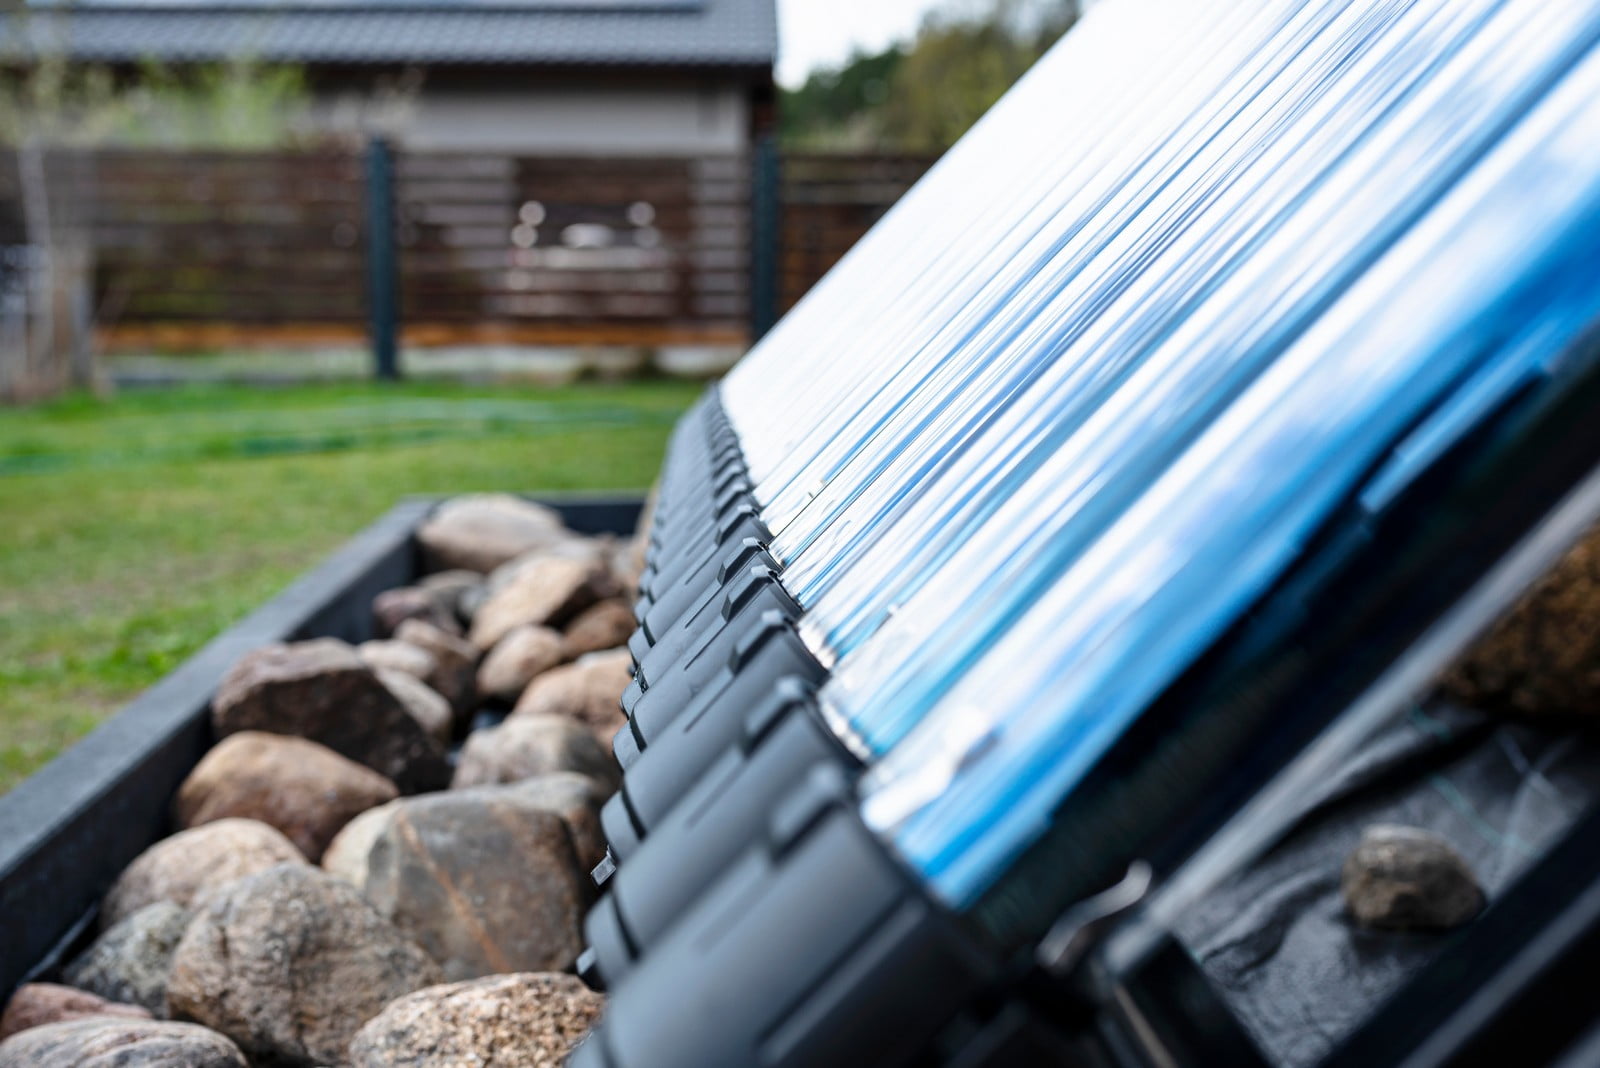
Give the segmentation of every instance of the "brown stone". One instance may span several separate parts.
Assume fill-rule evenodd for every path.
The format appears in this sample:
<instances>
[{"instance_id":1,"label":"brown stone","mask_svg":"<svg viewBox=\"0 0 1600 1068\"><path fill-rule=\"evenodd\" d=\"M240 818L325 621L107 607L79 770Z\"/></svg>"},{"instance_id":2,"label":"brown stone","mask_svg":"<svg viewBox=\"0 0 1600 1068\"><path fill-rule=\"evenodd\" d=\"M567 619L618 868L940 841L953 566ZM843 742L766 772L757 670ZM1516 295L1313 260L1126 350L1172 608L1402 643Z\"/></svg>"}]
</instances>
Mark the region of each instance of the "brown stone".
<instances>
[{"instance_id":1,"label":"brown stone","mask_svg":"<svg viewBox=\"0 0 1600 1068\"><path fill-rule=\"evenodd\" d=\"M374 599L372 607L375 631L382 638L388 638L405 620L420 619L449 632L460 633L460 627L452 605L446 604L442 594L418 587L401 587L382 592Z\"/></svg>"},{"instance_id":2,"label":"brown stone","mask_svg":"<svg viewBox=\"0 0 1600 1068\"><path fill-rule=\"evenodd\" d=\"M425 681L439 668L434 656L426 650L403 641L388 639L368 641L356 647L358 655L364 663L375 670L380 669L402 672Z\"/></svg>"},{"instance_id":3,"label":"brown stone","mask_svg":"<svg viewBox=\"0 0 1600 1068\"><path fill-rule=\"evenodd\" d=\"M171 836L146 849L117 877L101 906L100 923L105 930L149 905L166 900L185 908L193 908L210 894L236 880L284 863L305 864L305 858L283 834L265 823L249 819L222 819Z\"/></svg>"},{"instance_id":4,"label":"brown stone","mask_svg":"<svg viewBox=\"0 0 1600 1068\"><path fill-rule=\"evenodd\" d=\"M335 837L322 857L321 866L328 873L358 887L363 884L368 854L377 838L389 824L393 809L393 803L367 811L355 818Z\"/></svg>"},{"instance_id":5,"label":"brown stone","mask_svg":"<svg viewBox=\"0 0 1600 1068\"><path fill-rule=\"evenodd\" d=\"M587 775L613 787L621 775L614 759L585 725L566 717L518 714L497 727L481 729L473 733L464 745L453 782L453 788L509 783L564 771Z\"/></svg>"},{"instance_id":6,"label":"brown stone","mask_svg":"<svg viewBox=\"0 0 1600 1068\"><path fill-rule=\"evenodd\" d=\"M437 669L423 680L450 703L458 719L470 715L476 703L474 683L479 657L479 650L463 637L448 632L421 620L406 620L394 633L398 640L423 649L433 656Z\"/></svg>"},{"instance_id":7,"label":"brown stone","mask_svg":"<svg viewBox=\"0 0 1600 1068\"><path fill-rule=\"evenodd\" d=\"M417 940L443 967L448 979L464 979L498 972L560 970L571 966L582 946L579 924L593 888L580 864L566 822L543 801L512 788L427 795L391 803L349 829L359 841L352 848L337 839L328 854L380 913Z\"/></svg>"},{"instance_id":8,"label":"brown stone","mask_svg":"<svg viewBox=\"0 0 1600 1068\"><path fill-rule=\"evenodd\" d=\"M0 1044L0 1068L250 1068L237 1046L222 1035L192 1024L101 1016L52 1024L28 1030Z\"/></svg>"},{"instance_id":9,"label":"brown stone","mask_svg":"<svg viewBox=\"0 0 1600 1068\"><path fill-rule=\"evenodd\" d=\"M559 1068L573 1047L591 1030L604 1009L605 999L571 975L519 973L429 988L396 1000L362 1028L350 1045L351 1068L433 1068L445 1065L492 1065L496 1068Z\"/></svg>"},{"instance_id":10,"label":"brown stone","mask_svg":"<svg viewBox=\"0 0 1600 1068\"><path fill-rule=\"evenodd\" d=\"M627 602L618 598L600 602L586 610L568 624L564 636L567 659L576 659L587 654L625 647L637 626L633 611Z\"/></svg>"},{"instance_id":11,"label":"brown stone","mask_svg":"<svg viewBox=\"0 0 1600 1068\"><path fill-rule=\"evenodd\" d=\"M20 1032L50 1024L89 1017L110 1016L149 1020L152 1016L146 1009L133 1005L116 1003L72 987L46 983L32 983L18 987L0 1016L0 1041Z\"/></svg>"},{"instance_id":12,"label":"brown stone","mask_svg":"<svg viewBox=\"0 0 1600 1068\"><path fill-rule=\"evenodd\" d=\"M542 561L553 559L564 559L597 566L605 566L606 558L600 543L595 539L573 535L568 539L519 556L498 567L484 578L485 593L491 596L499 593L518 580L527 569L537 566Z\"/></svg>"},{"instance_id":13,"label":"brown stone","mask_svg":"<svg viewBox=\"0 0 1600 1068\"><path fill-rule=\"evenodd\" d=\"M224 678L213 702L213 726L219 739L247 729L308 738L382 774L407 793L441 788L450 778L444 749L415 719L349 645L331 638L296 643L269 645L243 657Z\"/></svg>"},{"instance_id":14,"label":"brown stone","mask_svg":"<svg viewBox=\"0 0 1600 1068\"><path fill-rule=\"evenodd\" d=\"M556 511L507 494L461 496L441 504L420 528L417 536L430 571L457 569L486 573L519 556L573 538Z\"/></svg>"},{"instance_id":15,"label":"brown stone","mask_svg":"<svg viewBox=\"0 0 1600 1068\"><path fill-rule=\"evenodd\" d=\"M389 779L320 745L301 738L250 731L226 737L205 756L180 787L173 807L178 826L187 828L229 818L255 819L279 829L310 861L317 861L335 834L355 815L398 797L398 790Z\"/></svg>"},{"instance_id":16,"label":"brown stone","mask_svg":"<svg viewBox=\"0 0 1600 1068\"><path fill-rule=\"evenodd\" d=\"M351 1036L391 1000L443 980L439 968L419 946L382 917L350 885L305 865L284 865L241 880L215 896L196 915L175 952L168 995L174 1017L197 1021L232 1038L255 1061L280 1065L341 1064Z\"/></svg>"},{"instance_id":17,"label":"brown stone","mask_svg":"<svg viewBox=\"0 0 1600 1068\"><path fill-rule=\"evenodd\" d=\"M380 668L375 670L380 682L396 697L415 721L443 748L449 746L456 716L448 701L417 677L406 673Z\"/></svg>"},{"instance_id":18,"label":"brown stone","mask_svg":"<svg viewBox=\"0 0 1600 1068\"><path fill-rule=\"evenodd\" d=\"M510 785L468 788L458 792L468 793L506 791L515 795L521 801L560 816L567 825L582 871L592 871L606 855L606 838L600 819L601 808L615 790L614 785L577 772L558 772L523 780Z\"/></svg>"},{"instance_id":19,"label":"brown stone","mask_svg":"<svg viewBox=\"0 0 1600 1068\"><path fill-rule=\"evenodd\" d=\"M514 719L529 715L564 717L585 724L604 745L609 745L617 730L627 723L619 701L630 681L632 661L627 649L588 654L573 664L548 671L532 681L518 701L513 714Z\"/></svg>"},{"instance_id":20,"label":"brown stone","mask_svg":"<svg viewBox=\"0 0 1600 1068\"><path fill-rule=\"evenodd\" d=\"M548 555L533 561L500 591L492 594L478 611L469 638L481 649L490 650L514 628L525 625L560 626L597 601L616 595L616 586L602 562Z\"/></svg>"},{"instance_id":21,"label":"brown stone","mask_svg":"<svg viewBox=\"0 0 1600 1068\"><path fill-rule=\"evenodd\" d=\"M514 628L503 637L486 656L478 670L476 689L483 697L514 703L535 677L557 666L566 659L564 642L561 633L545 626L525 625Z\"/></svg>"},{"instance_id":22,"label":"brown stone","mask_svg":"<svg viewBox=\"0 0 1600 1068\"><path fill-rule=\"evenodd\" d=\"M630 602L637 597L640 578L645 567L646 550L650 541L647 535L621 541L615 546L608 558L610 568L626 598Z\"/></svg>"},{"instance_id":23,"label":"brown stone","mask_svg":"<svg viewBox=\"0 0 1600 1068\"><path fill-rule=\"evenodd\" d=\"M1443 681L1445 692L1470 705L1499 713L1529 717L1592 718L1600 711L1600 531L1591 531L1525 594L1521 600L1448 672Z\"/></svg>"}]
</instances>

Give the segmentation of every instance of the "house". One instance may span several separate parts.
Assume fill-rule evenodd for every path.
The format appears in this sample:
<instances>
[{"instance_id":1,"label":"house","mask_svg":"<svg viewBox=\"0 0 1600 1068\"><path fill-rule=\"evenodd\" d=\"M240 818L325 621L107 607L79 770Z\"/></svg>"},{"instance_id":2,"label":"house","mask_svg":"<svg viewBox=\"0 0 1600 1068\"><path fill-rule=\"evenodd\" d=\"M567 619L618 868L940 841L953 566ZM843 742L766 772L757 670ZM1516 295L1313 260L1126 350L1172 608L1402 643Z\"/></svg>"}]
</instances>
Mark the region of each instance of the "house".
<instances>
[{"instance_id":1,"label":"house","mask_svg":"<svg viewBox=\"0 0 1600 1068\"><path fill-rule=\"evenodd\" d=\"M315 121L334 131L369 123L381 111L385 128L403 148L422 151L493 151L585 155L738 155L774 123L775 0L59 0L46 0L0 19L0 54L53 52L84 62L130 68L152 60L174 68L246 57L303 67L316 100Z\"/></svg>"}]
</instances>

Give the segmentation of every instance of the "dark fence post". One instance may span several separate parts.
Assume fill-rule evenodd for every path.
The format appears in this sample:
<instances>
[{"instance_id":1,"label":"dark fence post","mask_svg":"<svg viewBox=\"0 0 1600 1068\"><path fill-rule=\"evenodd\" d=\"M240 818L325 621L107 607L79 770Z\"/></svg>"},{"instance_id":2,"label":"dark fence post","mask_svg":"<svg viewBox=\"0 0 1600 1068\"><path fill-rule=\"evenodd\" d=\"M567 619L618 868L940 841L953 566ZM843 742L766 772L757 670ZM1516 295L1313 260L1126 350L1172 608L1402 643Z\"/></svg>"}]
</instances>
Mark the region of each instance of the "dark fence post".
<instances>
[{"instance_id":1,"label":"dark fence post","mask_svg":"<svg viewBox=\"0 0 1600 1068\"><path fill-rule=\"evenodd\" d=\"M757 140L754 151L752 183L750 310L751 341L759 341L777 321L779 302L779 263L783 206L781 190L781 163L776 136L767 133Z\"/></svg>"},{"instance_id":2,"label":"dark fence post","mask_svg":"<svg viewBox=\"0 0 1600 1068\"><path fill-rule=\"evenodd\" d=\"M369 143L367 154L367 213L369 292L369 331L376 379L394 381L400 378L397 350L397 340L399 313L398 268L395 232L393 157L389 144L382 137L373 137Z\"/></svg>"}]
</instances>

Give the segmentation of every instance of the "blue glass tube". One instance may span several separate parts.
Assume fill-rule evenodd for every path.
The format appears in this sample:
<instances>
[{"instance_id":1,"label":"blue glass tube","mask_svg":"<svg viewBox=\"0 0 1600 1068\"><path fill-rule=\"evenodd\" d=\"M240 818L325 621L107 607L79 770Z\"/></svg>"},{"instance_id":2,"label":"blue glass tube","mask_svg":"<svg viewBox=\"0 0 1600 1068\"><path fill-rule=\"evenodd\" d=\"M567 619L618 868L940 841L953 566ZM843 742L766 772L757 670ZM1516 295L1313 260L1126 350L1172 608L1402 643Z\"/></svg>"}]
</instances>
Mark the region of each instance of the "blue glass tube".
<instances>
[{"instance_id":1,"label":"blue glass tube","mask_svg":"<svg viewBox=\"0 0 1600 1068\"><path fill-rule=\"evenodd\" d=\"M1148 402L1172 411L1173 382L1204 401L1203 375L1248 373L1214 360L1196 361L1192 346L1238 345L1251 327L1240 315L1284 329L1314 312L1316 293L1295 298L1294 282L1316 276L1324 290L1358 270L1363 258L1406 224L1410 202L1427 204L1494 134L1492 125L1450 106L1450 92L1474 89L1481 65L1499 46L1482 31L1510 17L1498 4L1414 4L1353 62L1346 35L1337 35L1313 72L1336 64L1340 77L1315 79L1316 93L1291 96L1283 106L1306 121L1285 123L1282 111L1255 115L1251 130L1268 129L1272 138L1246 141L1238 156L1212 157L1213 185L1190 184L1183 199L1157 205L1157 229L1107 272L1074 271L1045 308L1023 308L1020 332L976 361L985 382L1020 364L998 403L991 390L938 400L947 414L856 490L844 518L814 537L816 550L795 555L785 579L791 593L815 610L803 625L815 648L845 655L869 635L1046 462L1050 462L1114 396L1166 395ZM1129 462L1139 441L1162 448L1159 424L1152 422L1087 430L1131 431L1111 460ZM1492 64L1483 69L1508 89L1503 115L1527 100L1526 71L1512 79ZM1065 474L1084 483L1107 475L1085 463ZM967 554L976 581L993 572L982 554ZM1352 198L1352 189L1379 183L1382 196ZM1425 149L1416 160L1392 146L1408 141ZM1172 376L1198 362L1186 380ZM1056 507L1035 497L1035 511ZM1182 349L1170 341L1187 330ZM1262 358L1259 345L1243 357Z\"/></svg>"},{"instance_id":2,"label":"blue glass tube","mask_svg":"<svg viewBox=\"0 0 1600 1068\"><path fill-rule=\"evenodd\" d=\"M1535 16L1504 23L1517 31L1482 36L1416 98L1412 121L1392 123L1353 156L1344 183L1329 183L1307 200L1292 225L1249 251L1247 263L1161 343L1164 352L1066 434L1057 433L1049 407L1042 408L1022 440L1033 452L1026 466L1004 448L970 453L978 473L967 484L993 489L995 503L974 534L938 560L917 542L899 545L900 590L921 588L904 597L884 579L850 606L860 642L839 662L827 696L830 718L860 752L880 753L895 744L1054 579L1064 573L1126 505L1211 418L1252 382L1309 323L1445 190L1600 32L1600 7L1554 9L1526 0L1502 14ZM813 641L831 615L831 596L801 622ZM951 605L962 605L960 626L928 628L925 621L944 617ZM1013 488L1005 479L1019 468L1028 478Z\"/></svg>"},{"instance_id":3,"label":"blue glass tube","mask_svg":"<svg viewBox=\"0 0 1600 1068\"><path fill-rule=\"evenodd\" d=\"M1600 56L1590 56L1447 197L1335 304L1148 489L863 784L863 815L926 881L936 895L958 909L971 905L1048 825L1076 782L1151 701L1281 575L1335 508L1360 493L1367 472L1387 455L1415 478L1438 443L1471 428L1469 413L1549 367L1600 321L1600 296L1587 271L1600 231ZM1400 449L1420 424L1431 447Z\"/></svg>"},{"instance_id":4,"label":"blue glass tube","mask_svg":"<svg viewBox=\"0 0 1600 1068\"><path fill-rule=\"evenodd\" d=\"M724 385L724 398L765 498L772 496L767 482L805 487L814 452L855 421L863 403L887 389L913 358L936 360L922 342L968 302L1054 214L1048 205L1114 185L1127 144L1147 145L1156 139L1129 137L1148 125L1169 130L1194 108L1180 88L1221 54L1248 54L1249 37L1230 50L1224 41L1257 3L1243 4L1210 27L1185 5L1164 0L1140 0L1100 10L1066 38L893 212L732 375ZM1148 48L1151 63L1133 62Z\"/></svg>"}]
</instances>

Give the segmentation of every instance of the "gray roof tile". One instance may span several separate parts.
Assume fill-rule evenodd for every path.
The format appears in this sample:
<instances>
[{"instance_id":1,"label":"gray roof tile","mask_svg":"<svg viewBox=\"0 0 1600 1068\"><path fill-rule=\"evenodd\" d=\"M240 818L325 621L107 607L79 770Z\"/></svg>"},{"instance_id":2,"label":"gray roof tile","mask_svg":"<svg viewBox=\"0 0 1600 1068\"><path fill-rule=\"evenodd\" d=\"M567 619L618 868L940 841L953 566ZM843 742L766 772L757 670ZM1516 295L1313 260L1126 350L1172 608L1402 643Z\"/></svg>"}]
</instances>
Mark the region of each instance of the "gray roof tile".
<instances>
[{"instance_id":1,"label":"gray roof tile","mask_svg":"<svg viewBox=\"0 0 1600 1068\"><path fill-rule=\"evenodd\" d=\"M0 18L0 53L16 58L25 40L31 52L65 52L82 61L123 62L150 59L176 63L214 61L242 55L278 62L376 64L417 63L656 66L771 66L777 50L775 0L705 0L700 8L587 11L443 4L325 8L283 7L78 6L62 11L33 10L25 15Z\"/></svg>"}]
</instances>

